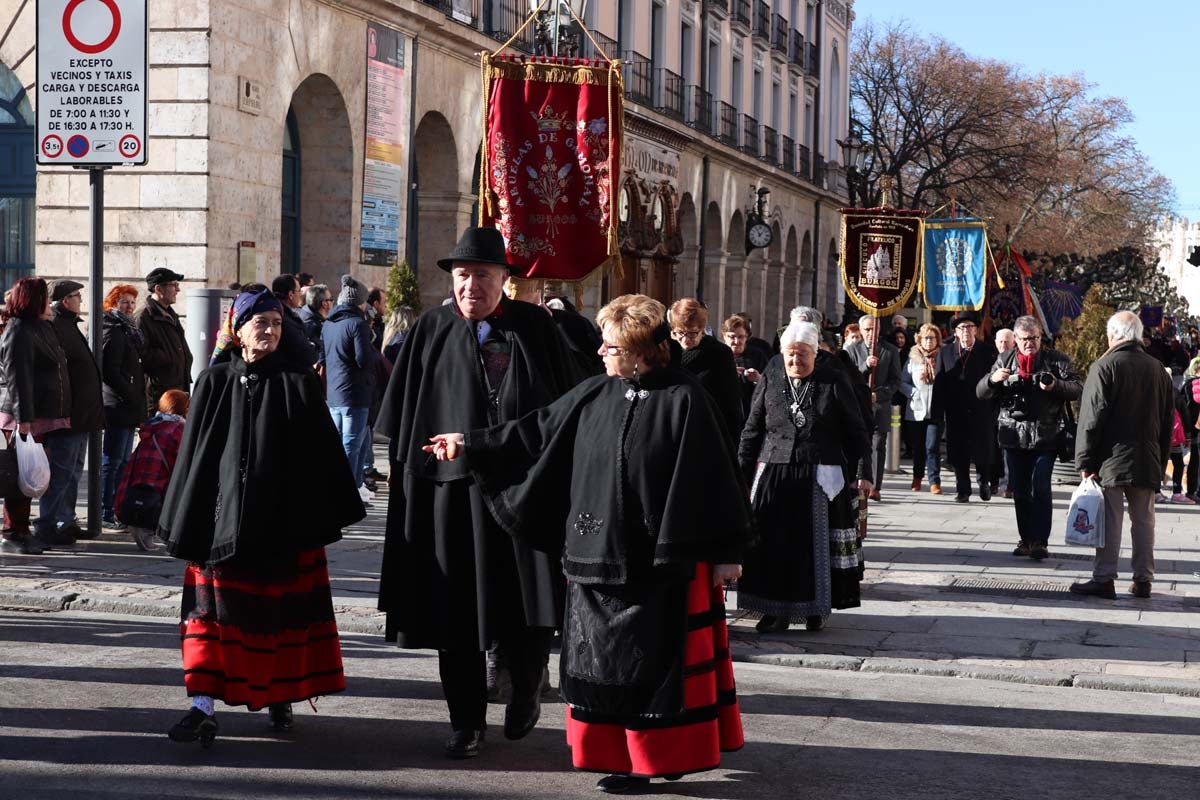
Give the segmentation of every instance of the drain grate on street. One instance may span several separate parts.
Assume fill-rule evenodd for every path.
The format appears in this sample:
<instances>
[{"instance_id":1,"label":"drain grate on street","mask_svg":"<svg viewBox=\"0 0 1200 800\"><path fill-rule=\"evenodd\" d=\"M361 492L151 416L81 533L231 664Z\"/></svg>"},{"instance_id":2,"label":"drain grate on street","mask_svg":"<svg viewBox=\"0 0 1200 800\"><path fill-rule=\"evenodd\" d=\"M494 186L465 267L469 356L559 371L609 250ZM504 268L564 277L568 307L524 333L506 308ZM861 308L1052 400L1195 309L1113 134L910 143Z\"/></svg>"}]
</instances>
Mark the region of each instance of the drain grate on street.
<instances>
[{"instance_id":1,"label":"drain grate on street","mask_svg":"<svg viewBox=\"0 0 1200 800\"><path fill-rule=\"evenodd\" d=\"M1062 560L1067 560L1086 561L1090 562L1094 560L1094 555L1091 553L1071 551L1056 551L1050 553L1050 558Z\"/></svg>"},{"instance_id":2,"label":"drain grate on street","mask_svg":"<svg viewBox=\"0 0 1200 800\"><path fill-rule=\"evenodd\" d=\"M1070 597L1069 584L1052 582L1038 582L975 578L956 578L948 586L942 587L942 591L956 593L1035 598L1043 597L1054 598Z\"/></svg>"}]
</instances>

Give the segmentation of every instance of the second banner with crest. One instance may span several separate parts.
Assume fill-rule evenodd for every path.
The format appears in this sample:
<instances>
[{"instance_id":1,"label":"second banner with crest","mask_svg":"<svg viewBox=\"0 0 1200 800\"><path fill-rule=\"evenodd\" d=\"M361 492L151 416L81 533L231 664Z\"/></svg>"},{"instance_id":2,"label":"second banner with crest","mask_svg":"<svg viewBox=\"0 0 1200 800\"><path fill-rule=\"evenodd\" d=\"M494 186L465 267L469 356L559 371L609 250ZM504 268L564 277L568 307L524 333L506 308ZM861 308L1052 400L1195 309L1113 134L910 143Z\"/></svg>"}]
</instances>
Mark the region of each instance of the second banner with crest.
<instances>
[{"instance_id":1,"label":"second banner with crest","mask_svg":"<svg viewBox=\"0 0 1200 800\"><path fill-rule=\"evenodd\" d=\"M893 313L905 307L918 285L921 259L923 211L879 207L875 209L843 209L841 269L845 289L852 302L865 313L880 316Z\"/></svg>"}]
</instances>

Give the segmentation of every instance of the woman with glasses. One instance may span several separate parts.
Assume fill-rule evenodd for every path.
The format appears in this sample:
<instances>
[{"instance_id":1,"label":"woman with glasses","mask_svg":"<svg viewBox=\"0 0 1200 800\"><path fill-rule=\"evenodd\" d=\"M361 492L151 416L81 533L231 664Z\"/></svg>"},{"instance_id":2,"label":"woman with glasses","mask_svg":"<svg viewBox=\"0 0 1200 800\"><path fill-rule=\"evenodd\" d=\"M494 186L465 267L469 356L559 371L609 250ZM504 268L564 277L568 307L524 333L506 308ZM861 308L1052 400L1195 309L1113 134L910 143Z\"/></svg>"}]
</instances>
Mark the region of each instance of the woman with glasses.
<instances>
[{"instance_id":1,"label":"woman with glasses","mask_svg":"<svg viewBox=\"0 0 1200 800\"><path fill-rule=\"evenodd\" d=\"M641 792L651 777L674 778L719 766L721 752L739 749L743 743L724 613L723 584L740 576L741 552L750 532L750 511L730 453L721 446L720 425L700 385L672 362L663 304L639 294L615 298L598 314L606 375L590 378L547 407L515 421L477 431L436 435L425 449L441 460L465 458L492 515L514 537L562 558L568 591L560 663L561 691L567 706L567 737L576 769L611 773L597 787L608 793Z\"/></svg>"},{"instance_id":2,"label":"woman with glasses","mask_svg":"<svg viewBox=\"0 0 1200 800\"><path fill-rule=\"evenodd\" d=\"M742 315L732 315L722 325L722 335L725 343L733 353L735 366L742 394L742 402L743 420L748 413L753 393L767 362L761 351L747 347L751 334L751 323Z\"/></svg>"},{"instance_id":3,"label":"woman with glasses","mask_svg":"<svg viewBox=\"0 0 1200 800\"><path fill-rule=\"evenodd\" d=\"M733 353L729 346L706 333L708 322L708 308L696 298L682 298L672 305L668 316L671 336L682 349L682 368L697 377L714 402L725 431L730 451L736 451L736 443L741 431L744 418L741 387Z\"/></svg>"},{"instance_id":4,"label":"woman with glasses","mask_svg":"<svg viewBox=\"0 0 1200 800\"><path fill-rule=\"evenodd\" d=\"M909 446L913 464L911 491L920 491L923 472L927 477L931 494L941 494L940 473L939 425L932 412L933 391L941 342L941 333L937 326L927 323L921 326L901 372L900 394L906 399L905 419L908 423Z\"/></svg>"}]
</instances>

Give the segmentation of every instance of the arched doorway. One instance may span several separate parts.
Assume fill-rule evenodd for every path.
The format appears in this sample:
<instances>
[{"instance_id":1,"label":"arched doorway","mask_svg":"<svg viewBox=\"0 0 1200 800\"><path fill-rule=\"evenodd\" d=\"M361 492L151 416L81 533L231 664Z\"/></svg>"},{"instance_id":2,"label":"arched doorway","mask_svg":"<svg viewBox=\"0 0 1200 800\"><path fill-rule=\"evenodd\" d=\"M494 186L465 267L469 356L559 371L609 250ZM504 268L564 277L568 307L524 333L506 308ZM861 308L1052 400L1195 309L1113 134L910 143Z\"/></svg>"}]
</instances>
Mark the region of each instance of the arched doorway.
<instances>
[{"instance_id":1,"label":"arched doorway","mask_svg":"<svg viewBox=\"0 0 1200 800\"><path fill-rule=\"evenodd\" d=\"M729 226L726 242L728 250L728 260L725 272L726 276L723 303L718 310L716 324L730 314L742 309L744 301L744 278L746 257L745 248L745 231L743 218L740 210L735 210Z\"/></svg>"},{"instance_id":2,"label":"arched doorway","mask_svg":"<svg viewBox=\"0 0 1200 800\"><path fill-rule=\"evenodd\" d=\"M803 236L800 253L800 266L797 305L807 305L815 303L815 297L812 290L814 278L813 273L811 233L807 230Z\"/></svg>"},{"instance_id":3,"label":"arched doorway","mask_svg":"<svg viewBox=\"0 0 1200 800\"><path fill-rule=\"evenodd\" d=\"M453 130L444 116L431 110L422 117L413 139L413 151L415 155L415 169L412 180L416 188L410 213L415 216L414 243L415 263L412 268L419 274L423 307L436 307L449 293L449 277L436 267L436 261L452 252L459 236L460 201L457 145ZM477 181L472 191L477 192ZM470 205L463 209L469 213Z\"/></svg>"},{"instance_id":4,"label":"arched doorway","mask_svg":"<svg viewBox=\"0 0 1200 800\"><path fill-rule=\"evenodd\" d=\"M781 325L788 321L790 310L798 304L798 283L799 273L798 258L798 244L796 228L791 225L788 232L784 254L783 278L782 283Z\"/></svg>"},{"instance_id":5,"label":"arched doorway","mask_svg":"<svg viewBox=\"0 0 1200 800\"><path fill-rule=\"evenodd\" d=\"M30 102L20 81L12 71L0 63L0 231L4 232L0 244L0 293L6 291L19 279L33 274L34 259L36 191L34 114Z\"/></svg>"},{"instance_id":6,"label":"arched doorway","mask_svg":"<svg viewBox=\"0 0 1200 800\"><path fill-rule=\"evenodd\" d=\"M717 203L711 201L705 212L705 227L704 240L705 258L702 299L706 302L715 304L719 299L724 259L723 250L723 227L720 208Z\"/></svg>"},{"instance_id":7,"label":"arched doorway","mask_svg":"<svg viewBox=\"0 0 1200 800\"><path fill-rule=\"evenodd\" d=\"M698 241L696 209L691 194L686 192L680 199L677 214L677 222L682 244L678 272L679 281L678 290L679 296L695 296L698 290L697 284L698 270Z\"/></svg>"},{"instance_id":8,"label":"arched doorway","mask_svg":"<svg viewBox=\"0 0 1200 800\"><path fill-rule=\"evenodd\" d=\"M358 261L359 254L353 251L353 144L346 105L336 84L326 74L309 75L295 90L285 123L283 168L284 190L281 194L280 272L304 271L314 274L319 282L335 284L339 275L349 271L349 265Z\"/></svg>"}]
</instances>

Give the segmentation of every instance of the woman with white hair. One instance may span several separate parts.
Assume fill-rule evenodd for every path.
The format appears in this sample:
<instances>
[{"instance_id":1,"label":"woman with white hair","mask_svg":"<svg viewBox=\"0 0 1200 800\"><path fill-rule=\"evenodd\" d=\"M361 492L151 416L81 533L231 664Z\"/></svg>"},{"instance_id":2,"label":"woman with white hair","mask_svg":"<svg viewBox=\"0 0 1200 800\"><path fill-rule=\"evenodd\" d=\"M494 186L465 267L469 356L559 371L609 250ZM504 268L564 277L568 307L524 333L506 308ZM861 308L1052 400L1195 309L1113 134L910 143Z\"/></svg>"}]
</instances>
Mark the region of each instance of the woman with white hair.
<instances>
[{"instance_id":1,"label":"woman with white hair","mask_svg":"<svg viewBox=\"0 0 1200 800\"><path fill-rule=\"evenodd\" d=\"M857 487L848 485L846 466L859 460L869 451L870 441L850 379L829 359L816 359L820 331L810 322L793 322L781 335L782 358L771 361L759 381L740 442L739 463L751 488L751 499L759 533L759 543L746 554L743 576L739 583L738 607L764 615L756 628L761 632L781 632L794 622L804 621L808 630L819 630L833 608L858 607L861 572L855 515L850 502L855 488L871 490L870 482L860 480Z\"/></svg>"}]
</instances>

